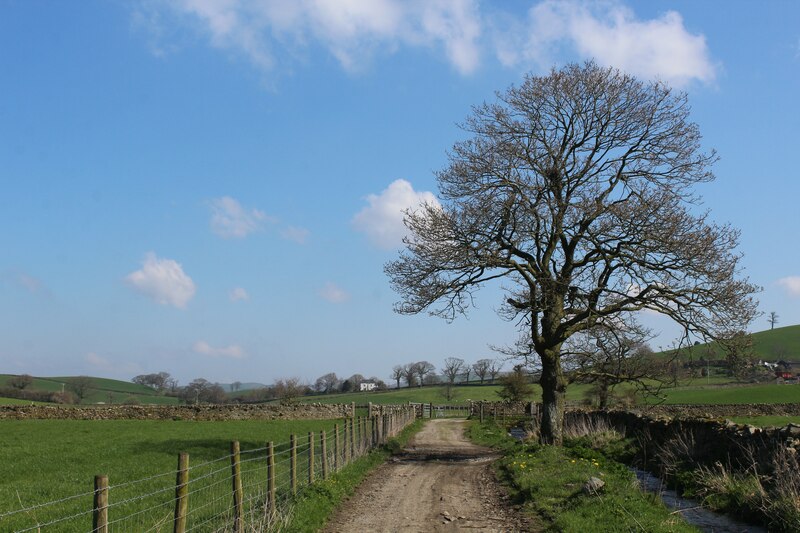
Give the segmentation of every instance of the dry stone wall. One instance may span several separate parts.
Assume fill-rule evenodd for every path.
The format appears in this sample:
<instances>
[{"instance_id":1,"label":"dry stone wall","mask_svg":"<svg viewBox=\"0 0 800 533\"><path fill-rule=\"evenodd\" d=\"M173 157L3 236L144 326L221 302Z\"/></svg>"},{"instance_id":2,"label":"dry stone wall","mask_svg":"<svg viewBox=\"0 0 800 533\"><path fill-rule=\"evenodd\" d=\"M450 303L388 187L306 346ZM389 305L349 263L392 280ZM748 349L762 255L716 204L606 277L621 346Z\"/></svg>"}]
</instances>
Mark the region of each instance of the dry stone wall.
<instances>
[{"instance_id":1,"label":"dry stone wall","mask_svg":"<svg viewBox=\"0 0 800 533\"><path fill-rule=\"evenodd\" d=\"M149 406L102 406L80 407L45 406L0 406L0 419L60 419L83 420L182 420L219 421L223 420L334 419L353 416L353 404L305 404L271 405L245 405Z\"/></svg>"},{"instance_id":2,"label":"dry stone wall","mask_svg":"<svg viewBox=\"0 0 800 533\"><path fill-rule=\"evenodd\" d=\"M565 424L584 425L588 427L598 427L609 426L626 435L635 437L644 450L645 459L653 469L658 469L668 462L680 461L700 465L713 465L717 462L741 471L756 466L760 472L768 472L773 468L775 454L778 448L785 448L796 454L800 447L800 425L791 424L778 428L763 428L735 423L722 419L667 417L655 418L628 411L575 411L566 412Z\"/></svg>"}]
</instances>

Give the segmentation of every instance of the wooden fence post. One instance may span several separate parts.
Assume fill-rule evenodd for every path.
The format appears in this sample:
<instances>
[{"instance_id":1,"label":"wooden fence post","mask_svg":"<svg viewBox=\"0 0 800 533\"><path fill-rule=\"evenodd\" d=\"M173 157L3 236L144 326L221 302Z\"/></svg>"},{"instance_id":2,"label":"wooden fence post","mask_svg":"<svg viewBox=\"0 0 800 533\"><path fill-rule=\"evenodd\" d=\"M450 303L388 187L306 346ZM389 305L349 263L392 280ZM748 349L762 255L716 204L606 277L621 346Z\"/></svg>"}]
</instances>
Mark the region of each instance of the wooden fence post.
<instances>
[{"instance_id":1,"label":"wooden fence post","mask_svg":"<svg viewBox=\"0 0 800 533\"><path fill-rule=\"evenodd\" d=\"M310 485L314 483L315 473L314 474L315 462L315 445L314 432L308 432L308 446L309 444L308 453L308 484Z\"/></svg>"},{"instance_id":2,"label":"wooden fence post","mask_svg":"<svg viewBox=\"0 0 800 533\"><path fill-rule=\"evenodd\" d=\"M349 462L349 452L350 448L349 443L349 420L345 418L343 426L343 437L342 460L343 458L342 466L346 466Z\"/></svg>"},{"instance_id":3,"label":"wooden fence post","mask_svg":"<svg viewBox=\"0 0 800 533\"><path fill-rule=\"evenodd\" d=\"M356 422L355 417L350 419L350 456L353 461L356 457L356 452L355 431L355 427ZM355 413L355 406L353 409Z\"/></svg>"},{"instance_id":4,"label":"wooden fence post","mask_svg":"<svg viewBox=\"0 0 800 533\"><path fill-rule=\"evenodd\" d=\"M328 462L327 443L326 432L322 431L320 435L321 444L322 464L322 476L323 480L328 480Z\"/></svg>"},{"instance_id":5,"label":"wooden fence post","mask_svg":"<svg viewBox=\"0 0 800 533\"><path fill-rule=\"evenodd\" d=\"M96 475L94 481L93 516L93 533L108 533L108 477L104 475Z\"/></svg>"},{"instance_id":6,"label":"wooden fence post","mask_svg":"<svg viewBox=\"0 0 800 533\"><path fill-rule=\"evenodd\" d=\"M267 504L270 514L274 513L276 509L276 494L275 479L276 475L275 468L274 445L272 441L267 442Z\"/></svg>"},{"instance_id":7,"label":"wooden fence post","mask_svg":"<svg viewBox=\"0 0 800 533\"><path fill-rule=\"evenodd\" d=\"M340 467L340 463L341 459L340 455L341 451L340 440L339 423L334 424L334 447L333 460L334 458L333 469L334 471L338 471Z\"/></svg>"},{"instance_id":8,"label":"wooden fence post","mask_svg":"<svg viewBox=\"0 0 800 533\"><path fill-rule=\"evenodd\" d=\"M243 494L240 459L240 445L238 441L231 441L231 459L232 481L234 518L233 527L234 533L240 533L244 531L244 517Z\"/></svg>"},{"instance_id":9,"label":"wooden fence post","mask_svg":"<svg viewBox=\"0 0 800 533\"><path fill-rule=\"evenodd\" d=\"M297 440L295 435L291 433L290 438L290 485L292 494L295 495L297 491Z\"/></svg>"},{"instance_id":10,"label":"wooden fence post","mask_svg":"<svg viewBox=\"0 0 800 533\"><path fill-rule=\"evenodd\" d=\"M189 453L180 453L178 460L178 469L176 478L175 507L173 533L185 533L188 508L189 457Z\"/></svg>"}]
</instances>

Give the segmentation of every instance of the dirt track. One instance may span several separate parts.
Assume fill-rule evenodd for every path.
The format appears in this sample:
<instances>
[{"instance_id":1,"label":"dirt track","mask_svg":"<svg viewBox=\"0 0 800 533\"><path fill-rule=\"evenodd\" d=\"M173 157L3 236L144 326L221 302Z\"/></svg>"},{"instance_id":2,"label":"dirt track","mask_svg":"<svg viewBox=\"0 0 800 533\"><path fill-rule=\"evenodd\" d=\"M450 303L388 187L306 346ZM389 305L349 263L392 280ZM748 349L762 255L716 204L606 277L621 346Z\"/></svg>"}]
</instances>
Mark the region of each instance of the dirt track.
<instances>
[{"instance_id":1,"label":"dirt track","mask_svg":"<svg viewBox=\"0 0 800 533\"><path fill-rule=\"evenodd\" d=\"M354 496L336 513L324 531L330 533L375 532L411 532L466 531L511 532L531 530L521 516L509 505L495 479L490 463L498 457L488 449L477 446L466 440L463 433L464 421L448 419L430 420L421 432L417 434L403 453L379 468L361 485Z\"/></svg>"}]
</instances>

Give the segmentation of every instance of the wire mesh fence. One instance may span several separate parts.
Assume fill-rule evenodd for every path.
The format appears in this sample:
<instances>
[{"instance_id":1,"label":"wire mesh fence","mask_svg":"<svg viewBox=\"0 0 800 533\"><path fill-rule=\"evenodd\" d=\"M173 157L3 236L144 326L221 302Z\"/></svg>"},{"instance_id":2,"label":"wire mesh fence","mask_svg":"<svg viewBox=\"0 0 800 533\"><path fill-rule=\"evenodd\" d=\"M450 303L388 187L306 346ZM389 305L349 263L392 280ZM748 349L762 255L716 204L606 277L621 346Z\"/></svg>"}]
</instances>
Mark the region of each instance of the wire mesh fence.
<instances>
[{"instance_id":1,"label":"wire mesh fence","mask_svg":"<svg viewBox=\"0 0 800 533\"><path fill-rule=\"evenodd\" d=\"M239 442L232 442L230 454L193 465L187 453L180 454L174 470L119 484L110 484L106 476L96 476L93 490L34 505L19 506L0 513L0 531L73 532L223 532L280 531L291 517L292 504L296 497L315 482L323 480L394 436L415 419L415 408L401 406L383 415L343 419L328 431L291 436L289 441L277 443L270 442L261 447L240 450Z\"/></svg>"}]
</instances>

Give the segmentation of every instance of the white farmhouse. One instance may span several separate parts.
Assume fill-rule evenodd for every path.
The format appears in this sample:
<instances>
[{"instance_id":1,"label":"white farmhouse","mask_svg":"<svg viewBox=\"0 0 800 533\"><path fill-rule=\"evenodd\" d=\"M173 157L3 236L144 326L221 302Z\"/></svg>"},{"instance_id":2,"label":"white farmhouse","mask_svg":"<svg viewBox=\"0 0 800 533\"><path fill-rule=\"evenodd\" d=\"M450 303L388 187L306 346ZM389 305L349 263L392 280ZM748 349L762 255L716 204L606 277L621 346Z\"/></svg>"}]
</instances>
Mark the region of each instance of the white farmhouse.
<instances>
[{"instance_id":1,"label":"white farmhouse","mask_svg":"<svg viewBox=\"0 0 800 533\"><path fill-rule=\"evenodd\" d=\"M365 380L360 383L360 391L364 392L365 391L372 391L376 389L378 384L374 381L370 380Z\"/></svg>"}]
</instances>

